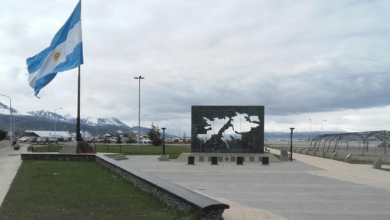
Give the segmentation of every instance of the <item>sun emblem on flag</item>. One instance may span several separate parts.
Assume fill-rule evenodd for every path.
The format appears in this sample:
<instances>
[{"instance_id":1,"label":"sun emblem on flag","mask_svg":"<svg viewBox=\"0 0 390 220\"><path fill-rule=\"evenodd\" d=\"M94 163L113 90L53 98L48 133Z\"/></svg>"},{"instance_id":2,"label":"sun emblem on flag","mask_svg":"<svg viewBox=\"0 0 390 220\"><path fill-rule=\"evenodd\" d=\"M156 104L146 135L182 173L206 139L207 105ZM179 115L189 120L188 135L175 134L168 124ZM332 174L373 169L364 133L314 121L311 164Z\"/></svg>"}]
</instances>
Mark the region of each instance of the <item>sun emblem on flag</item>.
<instances>
[{"instance_id":1,"label":"sun emblem on flag","mask_svg":"<svg viewBox=\"0 0 390 220\"><path fill-rule=\"evenodd\" d=\"M53 53L53 57L54 61L58 61L59 60L61 56L61 52L60 51L56 51Z\"/></svg>"}]
</instances>

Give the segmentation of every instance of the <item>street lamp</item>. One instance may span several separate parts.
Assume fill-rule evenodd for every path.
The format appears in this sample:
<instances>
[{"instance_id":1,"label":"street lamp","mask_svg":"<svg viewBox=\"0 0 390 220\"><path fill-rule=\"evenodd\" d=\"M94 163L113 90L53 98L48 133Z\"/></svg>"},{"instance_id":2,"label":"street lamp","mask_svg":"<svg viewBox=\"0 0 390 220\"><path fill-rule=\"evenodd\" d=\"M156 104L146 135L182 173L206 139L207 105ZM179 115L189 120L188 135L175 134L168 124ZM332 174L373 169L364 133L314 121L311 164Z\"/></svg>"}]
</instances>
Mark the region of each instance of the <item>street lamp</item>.
<instances>
[{"instance_id":1,"label":"street lamp","mask_svg":"<svg viewBox=\"0 0 390 220\"><path fill-rule=\"evenodd\" d=\"M292 142L293 132L294 128L293 127L289 129L291 129L291 138L290 153L290 161L292 161L293 150L292 149Z\"/></svg>"},{"instance_id":2,"label":"street lamp","mask_svg":"<svg viewBox=\"0 0 390 220\"><path fill-rule=\"evenodd\" d=\"M311 119L309 119L310 123L310 127L309 140L311 140Z\"/></svg>"},{"instance_id":3,"label":"street lamp","mask_svg":"<svg viewBox=\"0 0 390 220\"><path fill-rule=\"evenodd\" d=\"M55 110L55 114L56 118L55 123L55 137L53 138L56 138L56 126L57 118L58 118L56 114L56 110L62 109L63 108L58 108L56 109Z\"/></svg>"},{"instance_id":4,"label":"street lamp","mask_svg":"<svg viewBox=\"0 0 390 220\"><path fill-rule=\"evenodd\" d=\"M98 136L97 128L98 126L98 121L96 124L96 138L95 143L97 141L99 144L98 139L99 141Z\"/></svg>"},{"instance_id":5,"label":"street lamp","mask_svg":"<svg viewBox=\"0 0 390 220\"><path fill-rule=\"evenodd\" d=\"M144 133L143 130L143 117L145 117L148 115L143 115L145 116L142 116L142 133Z\"/></svg>"},{"instance_id":6,"label":"street lamp","mask_svg":"<svg viewBox=\"0 0 390 220\"><path fill-rule=\"evenodd\" d=\"M163 130L163 155L165 155L165 129L167 128L162 127L164 128L160 128Z\"/></svg>"},{"instance_id":7,"label":"street lamp","mask_svg":"<svg viewBox=\"0 0 390 220\"><path fill-rule=\"evenodd\" d=\"M323 134L323 122L328 120L322 120L322 123L321 134Z\"/></svg>"},{"instance_id":8,"label":"street lamp","mask_svg":"<svg viewBox=\"0 0 390 220\"><path fill-rule=\"evenodd\" d=\"M134 78L139 80L139 120L138 135L138 150L140 147L140 81L141 79L145 79L144 77L140 76L138 77L134 77Z\"/></svg>"},{"instance_id":9,"label":"street lamp","mask_svg":"<svg viewBox=\"0 0 390 220\"><path fill-rule=\"evenodd\" d=\"M13 136L12 121L12 111L11 98L8 96L1 94L0 95L6 97L10 99L10 108L9 106L10 110L10 126L11 138L10 136L11 141L11 145L12 147L13 140L14 134Z\"/></svg>"}]
</instances>

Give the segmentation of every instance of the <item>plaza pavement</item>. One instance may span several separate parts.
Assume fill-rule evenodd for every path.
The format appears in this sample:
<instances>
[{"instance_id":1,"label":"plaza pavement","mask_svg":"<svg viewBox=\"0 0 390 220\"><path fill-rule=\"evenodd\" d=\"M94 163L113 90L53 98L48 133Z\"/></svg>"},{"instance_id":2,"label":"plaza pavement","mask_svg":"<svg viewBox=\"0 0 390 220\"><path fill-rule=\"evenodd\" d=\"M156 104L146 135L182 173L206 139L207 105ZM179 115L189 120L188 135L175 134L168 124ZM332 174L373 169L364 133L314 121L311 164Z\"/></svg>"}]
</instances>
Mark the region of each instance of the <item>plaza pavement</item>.
<instances>
[{"instance_id":1,"label":"plaza pavement","mask_svg":"<svg viewBox=\"0 0 390 220\"><path fill-rule=\"evenodd\" d=\"M238 166L233 163L221 163L216 166L206 162L195 162L196 165L188 165L182 162L161 162L157 160L158 156L129 156L129 160L122 162L134 167L189 189L205 195L230 205L230 209L225 210L223 217L227 220L283 219L300 220L361 220L390 220L390 211L388 204L390 204L390 172L372 169L372 165L355 165L307 155L293 154L294 162L272 163L268 166L250 162L244 163L244 166ZM280 154L277 149L270 152Z\"/></svg>"},{"instance_id":2,"label":"plaza pavement","mask_svg":"<svg viewBox=\"0 0 390 220\"><path fill-rule=\"evenodd\" d=\"M221 163L217 166L213 166L206 162L190 165L172 160L168 162L161 162L157 160L158 156L129 156L130 159L123 162L141 170L172 182L230 205L230 209L224 211L225 220L250 220L255 219L282 220L286 219L297 220L326 220L330 219L334 220L365 219L386 220L390 219L390 210L388 206L390 199L390 172L372 169L372 165L356 165L300 154L293 154L294 162L272 163L268 166L257 163L246 163L242 166L238 166L233 163ZM0 206L21 163L19 154L26 151L28 145L23 145L19 151L14 151L6 141L0 141ZM272 154L280 151L271 149Z\"/></svg>"}]
</instances>

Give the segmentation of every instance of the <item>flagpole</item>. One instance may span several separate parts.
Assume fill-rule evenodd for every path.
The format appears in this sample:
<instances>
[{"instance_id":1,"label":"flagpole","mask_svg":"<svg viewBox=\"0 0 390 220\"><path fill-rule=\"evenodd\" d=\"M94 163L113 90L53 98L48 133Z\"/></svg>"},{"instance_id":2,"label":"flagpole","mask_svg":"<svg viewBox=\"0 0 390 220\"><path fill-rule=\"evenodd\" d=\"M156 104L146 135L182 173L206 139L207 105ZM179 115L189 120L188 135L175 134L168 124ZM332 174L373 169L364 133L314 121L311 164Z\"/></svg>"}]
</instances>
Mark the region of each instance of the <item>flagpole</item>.
<instances>
[{"instance_id":1,"label":"flagpole","mask_svg":"<svg viewBox=\"0 0 390 220\"><path fill-rule=\"evenodd\" d=\"M81 141L80 126L80 65L78 68L78 94L77 111L77 117L76 134L76 141Z\"/></svg>"},{"instance_id":2,"label":"flagpole","mask_svg":"<svg viewBox=\"0 0 390 220\"><path fill-rule=\"evenodd\" d=\"M78 67L78 94L77 111L77 117L76 134L76 141L82 141L81 138L80 120L80 75L81 63ZM82 1L80 0L80 22L82 21L81 17L82 13L81 14L82 6Z\"/></svg>"}]
</instances>

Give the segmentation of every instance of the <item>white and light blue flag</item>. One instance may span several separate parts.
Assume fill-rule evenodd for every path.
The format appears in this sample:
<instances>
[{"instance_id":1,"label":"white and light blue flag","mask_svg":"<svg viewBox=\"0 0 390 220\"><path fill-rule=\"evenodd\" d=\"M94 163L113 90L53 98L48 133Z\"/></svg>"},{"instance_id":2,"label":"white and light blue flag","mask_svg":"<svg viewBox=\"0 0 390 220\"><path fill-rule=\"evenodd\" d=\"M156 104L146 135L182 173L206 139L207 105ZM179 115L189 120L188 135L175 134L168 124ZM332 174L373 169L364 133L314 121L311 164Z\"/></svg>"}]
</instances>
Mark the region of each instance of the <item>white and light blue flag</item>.
<instances>
[{"instance_id":1,"label":"white and light blue flag","mask_svg":"<svg viewBox=\"0 0 390 220\"><path fill-rule=\"evenodd\" d=\"M53 80L57 73L69 70L79 66L84 63L83 62L82 33L81 24L81 2L80 0L70 17L54 37L49 47L45 49L36 55L27 59L27 66L29 74L29 84L34 90L36 97L40 90Z\"/></svg>"}]
</instances>

